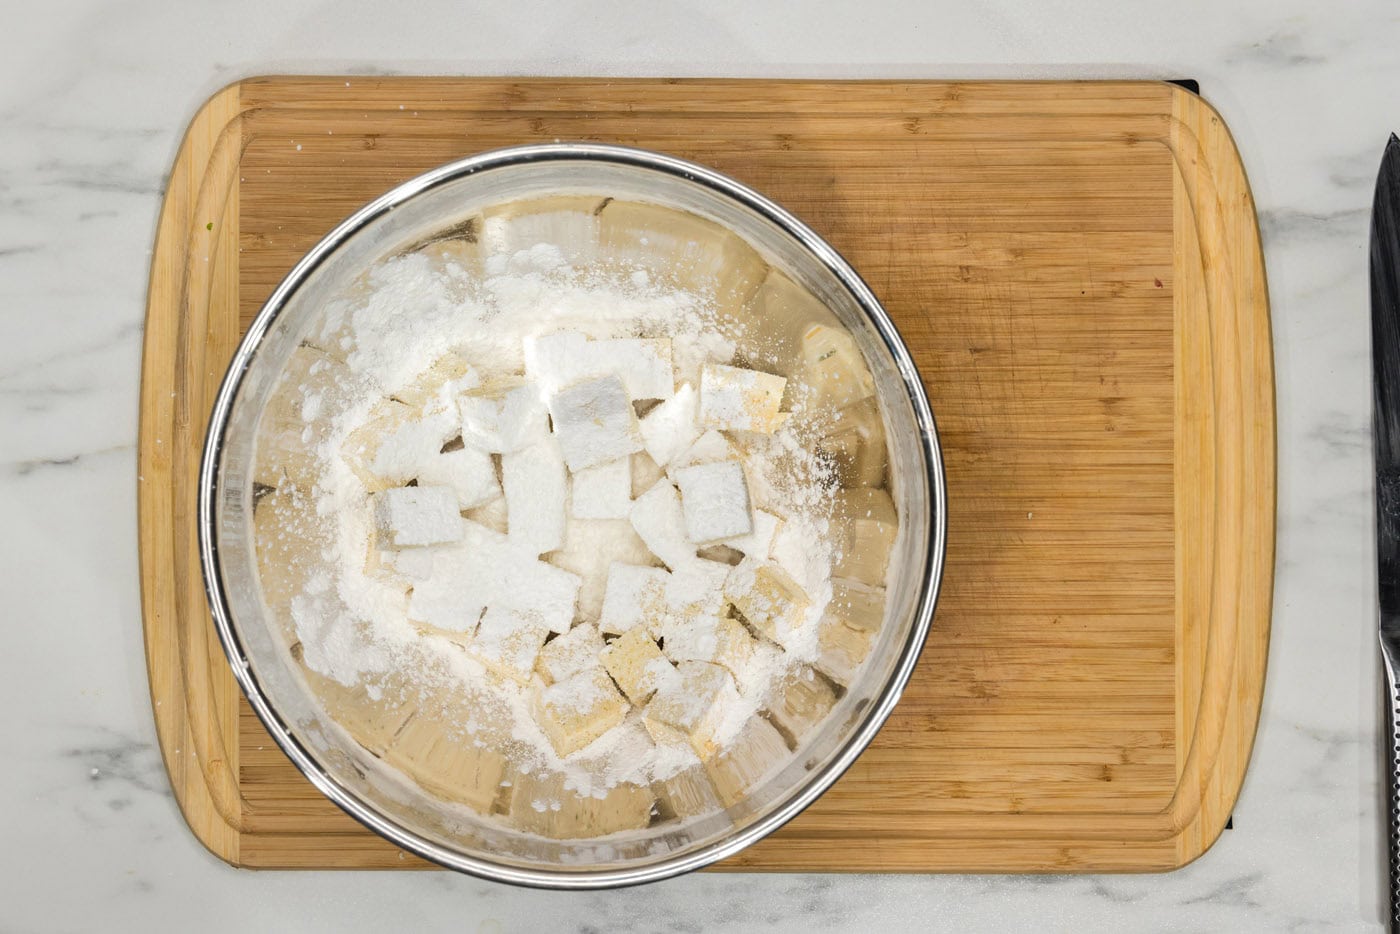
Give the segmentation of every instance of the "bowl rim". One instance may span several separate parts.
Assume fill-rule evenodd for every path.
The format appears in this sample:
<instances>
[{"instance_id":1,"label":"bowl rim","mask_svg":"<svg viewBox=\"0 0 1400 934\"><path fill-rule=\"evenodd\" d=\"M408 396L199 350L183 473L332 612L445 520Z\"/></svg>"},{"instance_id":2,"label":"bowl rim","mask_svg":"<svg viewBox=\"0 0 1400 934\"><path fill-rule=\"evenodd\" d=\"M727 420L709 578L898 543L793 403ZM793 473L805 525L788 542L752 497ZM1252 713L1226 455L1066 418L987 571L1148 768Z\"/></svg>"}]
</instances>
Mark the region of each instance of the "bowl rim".
<instances>
[{"instance_id":1,"label":"bowl rim","mask_svg":"<svg viewBox=\"0 0 1400 934\"><path fill-rule=\"evenodd\" d=\"M911 355L874 292L836 249L789 211L745 185L707 166L650 150L599 143L559 142L499 148L453 161L401 183L351 214L305 254L271 293L240 342L215 398L204 442L199 477L197 520L201 569L213 622L240 689L275 742L317 789L358 822L398 846L436 864L485 879L529 887L570 890L599 890L657 881L693 871L738 853L796 817L838 780L868 746L893 711L923 651L940 594L947 538L947 493L944 466L935 419ZM915 619L890 676L853 730L824 767L811 772L767 813L742 829L690 851L643 866L581 870L524 867L458 852L425 837L385 815L323 770L273 707L254 673L232 619L220 565L215 520L220 460L229 417L250 364L268 330L304 281L359 230L403 203L454 180L473 174L547 161L593 161L644 169L680 178L733 201L764 218L815 256L850 294L875 329L896 364L914 412L934 512Z\"/></svg>"}]
</instances>

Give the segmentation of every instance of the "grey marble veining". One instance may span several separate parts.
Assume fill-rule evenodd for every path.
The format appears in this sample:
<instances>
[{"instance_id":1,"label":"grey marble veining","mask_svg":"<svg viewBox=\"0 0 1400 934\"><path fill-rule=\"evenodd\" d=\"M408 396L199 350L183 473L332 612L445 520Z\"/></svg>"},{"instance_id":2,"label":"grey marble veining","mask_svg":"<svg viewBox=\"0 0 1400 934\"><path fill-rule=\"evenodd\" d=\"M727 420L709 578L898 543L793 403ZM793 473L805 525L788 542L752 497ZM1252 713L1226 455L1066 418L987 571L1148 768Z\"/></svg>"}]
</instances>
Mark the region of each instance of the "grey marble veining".
<instances>
[{"instance_id":1,"label":"grey marble veining","mask_svg":"<svg viewBox=\"0 0 1400 934\"><path fill-rule=\"evenodd\" d=\"M1369 450L1366 237L1371 186L1386 134L1400 127L1400 9L1388 1L1216 3L932 2L664 4L643 0L475 5L446 2L255 2L238 5L76 1L26 7L0 36L0 551L7 626L0 662L0 732L9 761L0 776L0 931L181 930L196 916L211 930L406 930L627 932L928 930L1351 931L1378 929L1380 894ZM699 875L637 890L581 895L524 892L445 874L237 873L206 854L182 824L155 752L140 634L135 547L135 434L144 288L160 194L184 125L206 96L241 75L284 72L949 77L1195 77L1232 127L1260 208L1274 317L1281 464L1276 612L1264 717L1234 827L1206 857L1172 875L1082 877Z\"/></svg>"}]
</instances>

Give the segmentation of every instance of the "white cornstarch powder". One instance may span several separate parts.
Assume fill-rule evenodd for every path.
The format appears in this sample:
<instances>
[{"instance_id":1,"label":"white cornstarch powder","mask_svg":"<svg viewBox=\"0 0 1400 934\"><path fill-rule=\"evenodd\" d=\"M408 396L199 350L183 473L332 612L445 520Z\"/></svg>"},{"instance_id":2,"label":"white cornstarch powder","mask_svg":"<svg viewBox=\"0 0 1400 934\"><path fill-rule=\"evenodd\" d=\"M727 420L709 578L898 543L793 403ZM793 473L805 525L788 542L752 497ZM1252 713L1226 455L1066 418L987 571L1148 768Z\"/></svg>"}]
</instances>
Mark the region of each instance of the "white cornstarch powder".
<instances>
[{"instance_id":1,"label":"white cornstarch powder","mask_svg":"<svg viewBox=\"0 0 1400 934\"><path fill-rule=\"evenodd\" d=\"M420 723L430 710L447 740L507 762L494 793L497 811L534 815L522 825L543 833L571 809L568 797L616 801L613 793L639 785L665 809L666 784L716 768L721 754L738 755L753 721L780 709L774 723L815 722L825 711L792 715L786 685L831 669L848 679L880 624L853 611L881 612L893 512L863 507L848 523L832 518L849 449L823 439L877 438L881 450L861 453L865 478L885 460L883 428L848 429L857 406L823 402L830 354L818 358L823 370L803 370L800 347L782 373L747 364L775 359L752 322L716 298L716 286L679 288L640 267L591 260L588 249L529 240L545 227L488 221L470 241L446 241L384 260L334 303L297 353L260 433L259 452L272 493L256 508L299 517L259 526L259 553L294 581L284 606L294 653L308 670L376 700L411 687ZM598 235L596 212L564 218L585 241ZM833 603L833 569L841 567L836 592L862 598ZM860 495L877 506L889 499L877 488ZM273 581L266 570L262 586L272 604ZM868 385L864 371L840 385Z\"/></svg>"}]
</instances>

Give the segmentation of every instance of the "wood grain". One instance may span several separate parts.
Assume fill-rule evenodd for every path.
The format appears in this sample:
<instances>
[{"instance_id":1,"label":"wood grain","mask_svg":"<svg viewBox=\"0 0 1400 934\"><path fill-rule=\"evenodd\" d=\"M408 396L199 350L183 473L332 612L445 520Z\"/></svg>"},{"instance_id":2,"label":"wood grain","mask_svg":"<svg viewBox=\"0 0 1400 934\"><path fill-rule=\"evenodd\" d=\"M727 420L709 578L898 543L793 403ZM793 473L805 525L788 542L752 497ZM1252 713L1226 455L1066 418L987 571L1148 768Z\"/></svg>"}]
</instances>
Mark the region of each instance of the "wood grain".
<instances>
[{"instance_id":1,"label":"wood grain","mask_svg":"<svg viewBox=\"0 0 1400 934\"><path fill-rule=\"evenodd\" d=\"M180 805L198 838L235 865L270 867L400 867L424 865L361 828L317 793L277 750L240 696L216 643L202 596L192 521L199 446L215 386L240 334L293 262L346 214L394 184L451 159L503 145L560 138L616 142L663 150L717 167L791 207L843 252L876 290L914 353L939 422L949 481L950 530L943 600L921 663L890 723L847 775L800 818L720 868L757 870L990 871L1166 870L1204 853L1223 828L1242 781L1259 713L1271 608L1275 495L1274 408L1268 309L1255 213L1238 155L1219 116L1196 96L1160 82L1029 83L290 78L250 79L219 93L194 119L171 176L153 258L143 370L139 508L147 655L160 744Z\"/></svg>"}]
</instances>

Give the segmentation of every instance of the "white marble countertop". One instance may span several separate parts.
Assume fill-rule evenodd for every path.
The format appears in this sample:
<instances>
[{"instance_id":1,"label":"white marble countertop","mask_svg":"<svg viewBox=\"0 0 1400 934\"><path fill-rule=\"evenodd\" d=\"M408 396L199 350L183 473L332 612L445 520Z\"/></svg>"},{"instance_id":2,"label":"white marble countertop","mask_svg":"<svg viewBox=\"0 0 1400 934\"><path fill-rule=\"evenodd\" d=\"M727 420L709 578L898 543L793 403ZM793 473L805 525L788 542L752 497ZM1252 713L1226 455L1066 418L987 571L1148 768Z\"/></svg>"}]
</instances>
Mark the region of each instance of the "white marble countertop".
<instances>
[{"instance_id":1,"label":"white marble countertop","mask_svg":"<svg viewBox=\"0 0 1400 934\"><path fill-rule=\"evenodd\" d=\"M1366 237L1374 174L1387 133L1400 127L1400 11L1393 3L1215 2L831 2L671 4L641 0L500 4L265 1L241 4L73 1L30 5L0 39L0 563L5 568L6 646L0 653L0 731L9 760L0 772L0 930L160 929L269 930L448 929L466 931L1016 930L1253 931L1375 929L1381 917L1375 713L1378 702L1370 500ZM255 873L232 870L206 853L181 822L155 747L141 643L134 506L138 376L148 256L165 174L186 123L206 96L234 78L265 72L366 72L952 77L1195 77L1234 130L1261 213L1275 326L1281 463L1276 608L1263 722L1233 828L1196 864L1167 875L1058 877L697 875L634 891L580 895L525 892L444 873Z\"/></svg>"}]
</instances>

